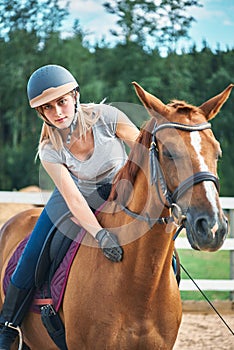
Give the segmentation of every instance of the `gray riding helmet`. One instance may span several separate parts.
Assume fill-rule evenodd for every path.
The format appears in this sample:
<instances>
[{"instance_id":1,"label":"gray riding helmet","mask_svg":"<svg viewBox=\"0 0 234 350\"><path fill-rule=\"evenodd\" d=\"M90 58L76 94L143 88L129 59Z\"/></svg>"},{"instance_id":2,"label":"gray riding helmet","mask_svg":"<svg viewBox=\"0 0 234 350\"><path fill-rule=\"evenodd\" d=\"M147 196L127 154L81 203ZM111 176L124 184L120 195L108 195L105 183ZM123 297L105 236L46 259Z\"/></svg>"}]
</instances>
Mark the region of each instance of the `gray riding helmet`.
<instances>
[{"instance_id":1,"label":"gray riding helmet","mask_svg":"<svg viewBox=\"0 0 234 350\"><path fill-rule=\"evenodd\" d=\"M78 89L79 86L76 80L73 76L68 70L61 66L57 65L47 65L41 67L32 73L27 85L27 93L30 106L34 108L38 107L64 95L75 89Z\"/></svg>"}]
</instances>

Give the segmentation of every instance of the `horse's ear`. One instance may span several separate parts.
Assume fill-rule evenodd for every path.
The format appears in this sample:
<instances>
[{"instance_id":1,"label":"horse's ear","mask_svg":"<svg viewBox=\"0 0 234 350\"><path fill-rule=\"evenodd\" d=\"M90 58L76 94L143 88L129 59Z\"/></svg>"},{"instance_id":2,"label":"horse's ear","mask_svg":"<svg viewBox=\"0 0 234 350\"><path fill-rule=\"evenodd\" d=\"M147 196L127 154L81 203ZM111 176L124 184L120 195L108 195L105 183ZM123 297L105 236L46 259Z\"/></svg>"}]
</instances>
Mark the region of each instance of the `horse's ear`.
<instances>
[{"instance_id":1,"label":"horse's ear","mask_svg":"<svg viewBox=\"0 0 234 350\"><path fill-rule=\"evenodd\" d=\"M169 112L167 107L162 101L146 91L137 83L136 82L132 82L132 83L139 98L148 111L151 116L154 117L160 116L166 117L166 116L168 113Z\"/></svg>"},{"instance_id":2,"label":"horse's ear","mask_svg":"<svg viewBox=\"0 0 234 350\"><path fill-rule=\"evenodd\" d=\"M216 116L225 102L228 98L234 86L233 84L230 84L224 91L205 102L200 106L199 107L204 113L206 117L207 120L210 120Z\"/></svg>"}]
</instances>

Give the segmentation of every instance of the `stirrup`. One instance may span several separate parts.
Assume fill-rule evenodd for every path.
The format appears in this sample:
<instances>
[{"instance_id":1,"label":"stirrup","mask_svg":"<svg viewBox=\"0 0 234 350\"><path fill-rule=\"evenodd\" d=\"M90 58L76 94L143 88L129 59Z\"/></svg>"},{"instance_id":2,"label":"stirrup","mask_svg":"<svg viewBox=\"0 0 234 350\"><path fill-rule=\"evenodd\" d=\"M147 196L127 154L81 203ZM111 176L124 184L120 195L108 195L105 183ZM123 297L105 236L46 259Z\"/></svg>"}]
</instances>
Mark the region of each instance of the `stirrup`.
<instances>
[{"instance_id":1,"label":"stirrup","mask_svg":"<svg viewBox=\"0 0 234 350\"><path fill-rule=\"evenodd\" d=\"M19 341L18 350L22 350L23 348L23 335L20 327L19 326L15 326L10 322L6 321L4 325L5 326L10 328L18 332Z\"/></svg>"}]
</instances>

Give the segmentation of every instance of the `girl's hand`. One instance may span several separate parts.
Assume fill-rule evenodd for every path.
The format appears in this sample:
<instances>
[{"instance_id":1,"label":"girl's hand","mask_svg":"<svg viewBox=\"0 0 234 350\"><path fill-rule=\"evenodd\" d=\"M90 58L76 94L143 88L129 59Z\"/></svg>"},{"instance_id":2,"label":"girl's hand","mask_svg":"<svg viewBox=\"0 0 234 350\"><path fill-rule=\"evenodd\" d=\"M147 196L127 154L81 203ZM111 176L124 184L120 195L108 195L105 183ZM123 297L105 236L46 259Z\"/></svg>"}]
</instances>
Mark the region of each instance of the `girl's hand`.
<instances>
[{"instance_id":1,"label":"girl's hand","mask_svg":"<svg viewBox=\"0 0 234 350\"><path fill-rule=\"evenodd\" d=\"M121 246L119 245L117 237L113 234L109 232L105 229L101 229L96 235L95 237L98 242L99 246L102 249L104 256L113 262L119 262L122 260L123 256L123 250Z\"/></svg>"}]
</instances>

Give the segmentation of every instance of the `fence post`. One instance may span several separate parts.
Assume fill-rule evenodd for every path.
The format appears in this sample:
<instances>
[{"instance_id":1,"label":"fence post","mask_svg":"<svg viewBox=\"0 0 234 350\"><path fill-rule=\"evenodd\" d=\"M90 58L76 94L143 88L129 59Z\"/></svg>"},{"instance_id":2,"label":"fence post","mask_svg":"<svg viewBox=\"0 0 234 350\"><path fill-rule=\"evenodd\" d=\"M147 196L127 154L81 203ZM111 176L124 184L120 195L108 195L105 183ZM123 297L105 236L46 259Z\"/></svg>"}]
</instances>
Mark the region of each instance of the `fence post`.
<instances>
[{"instance_id":1,"label":"fence post","mask_svg":"<svg viewBox=\"0 0 234 350\"><path fill-rule=\"evenodd\" d=\"M230 209L229 217L230 231L230 238L234 238L234 210L232 209ZM230 252L230 279L234 279L234 252L232 249ZM230 294L230 300L233 301L234 301L234 291L231 291Z\"/></svg>"}]
</instances>

